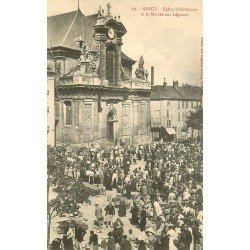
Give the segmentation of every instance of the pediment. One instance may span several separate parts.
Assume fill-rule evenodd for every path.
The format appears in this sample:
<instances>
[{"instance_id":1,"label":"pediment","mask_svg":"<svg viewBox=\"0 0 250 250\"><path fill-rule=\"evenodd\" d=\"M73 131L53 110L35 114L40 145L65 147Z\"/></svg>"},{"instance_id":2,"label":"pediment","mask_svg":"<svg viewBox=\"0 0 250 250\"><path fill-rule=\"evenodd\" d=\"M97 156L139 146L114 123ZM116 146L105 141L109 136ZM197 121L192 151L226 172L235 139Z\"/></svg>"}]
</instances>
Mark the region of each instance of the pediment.
<instances>
[{"instance_id":1,"label":"pediment","mask_svg":"<svg viewBox=\"0 0 250 250\"><path fill-rule=\"evenodd\" d=\"M115 20L115 19L111 19L107 21L104 25L104 27L108 29L112 27L116 32L122 34L120 35L125 35L123 34L127 33L127 31L125 27L122 23Z\"/></svg>"}]
</instances>

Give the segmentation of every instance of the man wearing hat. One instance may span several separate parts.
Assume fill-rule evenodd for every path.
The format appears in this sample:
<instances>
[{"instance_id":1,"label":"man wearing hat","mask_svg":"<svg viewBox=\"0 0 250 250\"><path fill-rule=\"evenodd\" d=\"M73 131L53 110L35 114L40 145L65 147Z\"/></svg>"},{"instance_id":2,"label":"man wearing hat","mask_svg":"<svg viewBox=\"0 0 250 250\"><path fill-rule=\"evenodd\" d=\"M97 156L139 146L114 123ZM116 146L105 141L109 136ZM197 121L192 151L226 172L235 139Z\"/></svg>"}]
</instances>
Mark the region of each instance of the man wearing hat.
<instances>
[{"instance_id":1,"label":"man wearing hat","mask_svg":"<svg viewBox=\"0 0 250 250\"><path fill-rule=\"evenodd\" d=\"M90 233L89 241L89 245L90 245L92 250L98 250L98 235L93 232L95 231L91 230Z\"/></svg>"},{"instance_id":2,"label":"man wearing hat","mask_svg":"<svg viewBox=\"0 0 250 250\"><path fill-rule=\"evenodd\" d=\"M180 237L180 241L181 247L179 248L183 250L187 249L190 249L190 245L192 242L192 235L190 231L188 229L187 225L183 224L185 225L182 225Z\"/></svg>"},{"instance_id":3,"label":"man wearing hat","mask_svg":"<svg viewBox=\"0 0 250 250\"><path fill-rule=\"evenodd\" d=\"M57 238L53 240L51 244L51 250L61 250L62 239L58 238Z\"/></svg>"},{"instance_id":4,"label":"man wearing hat","mask_svg":"<svg viewBox=\"0 0 250 250\"><path fill-rule=\"evenodd\" d=\"M109 236L107 244L107 250L115 250L115 240L111 231L110 233L109 231L108 236Z\"/></svg>"},{"instance_id":5,"label":"man wearing hat","mask_svg":"<svg viewBox=\"0 0 250 250\"><path fill-rule=\"evenodd\" d=\"M77 225L75 229L75 233L76 245L77 250L79 250L83 249L82 242L83 244L83 238L86 233L86 229L85 231L80 225Z\"/></svg>"},{"instance_id":6,"label":"man wearing hat","mask_svg":"<svg viewBox=\"0 0 250 250\"><path fill-rule=\"evenodd\" d=\"M115 214L115 209L112 203L113 202L109 202L109 206L108 204L105 209L106 213L107 227L110 226L111 228L111 223L113 219L113 217Z\"/></svg>"},{"instance_id":7,"label":"man wearing hat","mask_svg":"<svg viewBox=\"0 0 250 250\"><path fill-rule=\"evenodd\" d=\"M127 235L123 235L123 237L120 243L120 250L131 250L132 248L130 241L127 239Z\"/></svg>"}]
</instances>

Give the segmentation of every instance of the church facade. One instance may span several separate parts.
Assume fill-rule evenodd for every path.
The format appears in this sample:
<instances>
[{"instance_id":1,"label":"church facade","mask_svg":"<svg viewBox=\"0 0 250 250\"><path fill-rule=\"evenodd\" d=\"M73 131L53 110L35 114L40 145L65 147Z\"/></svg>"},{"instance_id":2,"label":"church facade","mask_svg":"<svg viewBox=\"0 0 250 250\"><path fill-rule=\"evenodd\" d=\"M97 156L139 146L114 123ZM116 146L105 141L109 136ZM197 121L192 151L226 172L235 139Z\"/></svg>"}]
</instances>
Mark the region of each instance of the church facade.
<instances>
[{"instance_id":1,"label":"church facade","mask_svg":"<svg viewBox=\"0 0 250 250\"><path fill-rule=\"evenodd\" d=\"M48 68L55 72L55 136L56 144L92 144L110 145L114 143L121 143L137 145L151 141L150 122L150 100L151 84L148 78L149 74L144 68L144 60L141 56L135 73L136 77L132 77L132 67L136 62L122 52L122 37L128 32L118 17L113 17L110 12L111 7L108 3L106 15L101 7L95 15L85 16L80 10L55 16L48 17Z\"/></svg>"}]
</instances>

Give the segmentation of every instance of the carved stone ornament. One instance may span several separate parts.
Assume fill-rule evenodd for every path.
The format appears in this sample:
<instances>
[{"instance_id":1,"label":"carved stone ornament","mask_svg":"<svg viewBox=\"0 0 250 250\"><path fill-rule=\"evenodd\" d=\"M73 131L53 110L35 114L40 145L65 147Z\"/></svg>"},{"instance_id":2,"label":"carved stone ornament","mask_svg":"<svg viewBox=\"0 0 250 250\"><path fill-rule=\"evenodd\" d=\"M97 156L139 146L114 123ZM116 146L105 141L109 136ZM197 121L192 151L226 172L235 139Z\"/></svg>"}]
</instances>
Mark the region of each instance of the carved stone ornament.
<instances>
[{"instance_id":1,"label":"carved stone ornament","mask_svg":"<svg viewBox=\"0 0 250 250\"><path fill-rule=\"evenodd\" d=\"M107 40L106 42L106 46L109 47L115 47L116 45L116 43L112 40Z\"/></svg>"},{"instance_id":2,"label":"carved stone ornament","mask_svg":"<svg viewBox=\"0 0 250 250\"><path fill-rule=\"evenodd\" d=\"M141 104L140 109L141 107L141 134L147 134L147 105L148 104L145 103Z\"/></svg>"},{"instance_id":3,"label":"carved stone ornament","mask_svg":"<svg viewBox=\"0 0 250 250\"><path fill-rule=\"evenodd\" d=\"M91 132L92 128L92 105L90 104L85 104L84 109L84 117L85 115L84 122L84 135L85 141L87 141L91 140L92 136L92 130Z\"/></svg>"},{"instance_id":4,"label":"carved stone ornament","mask_svg":"<svg viewBox=\"0 0 250 250\"><path fill-rule=\"evenodd\" d=\"M123 105L123 135L130 135L130 125L131 121L130 123L131 106L129 105Z\"/></svg>"}]
</instances>

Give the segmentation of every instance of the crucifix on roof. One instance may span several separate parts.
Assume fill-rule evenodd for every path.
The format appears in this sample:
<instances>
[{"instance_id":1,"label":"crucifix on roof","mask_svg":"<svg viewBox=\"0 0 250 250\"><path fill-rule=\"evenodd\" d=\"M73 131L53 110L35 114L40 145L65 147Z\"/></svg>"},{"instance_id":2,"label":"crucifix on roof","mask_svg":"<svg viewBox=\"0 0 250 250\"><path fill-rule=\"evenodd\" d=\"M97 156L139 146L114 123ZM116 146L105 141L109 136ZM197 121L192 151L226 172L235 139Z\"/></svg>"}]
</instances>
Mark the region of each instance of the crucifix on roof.
<instances>
[{"instance_id":1,"label":"crucifix on roof","mask_svg":"<svg viewBox=\"0 0 250 250\"><path fill-rule=\"evenodd\" d=\"M107 15L110 15L111 13L111 4L109 3L105 6L107 6Z\"/></svg>"}]
</instances>

